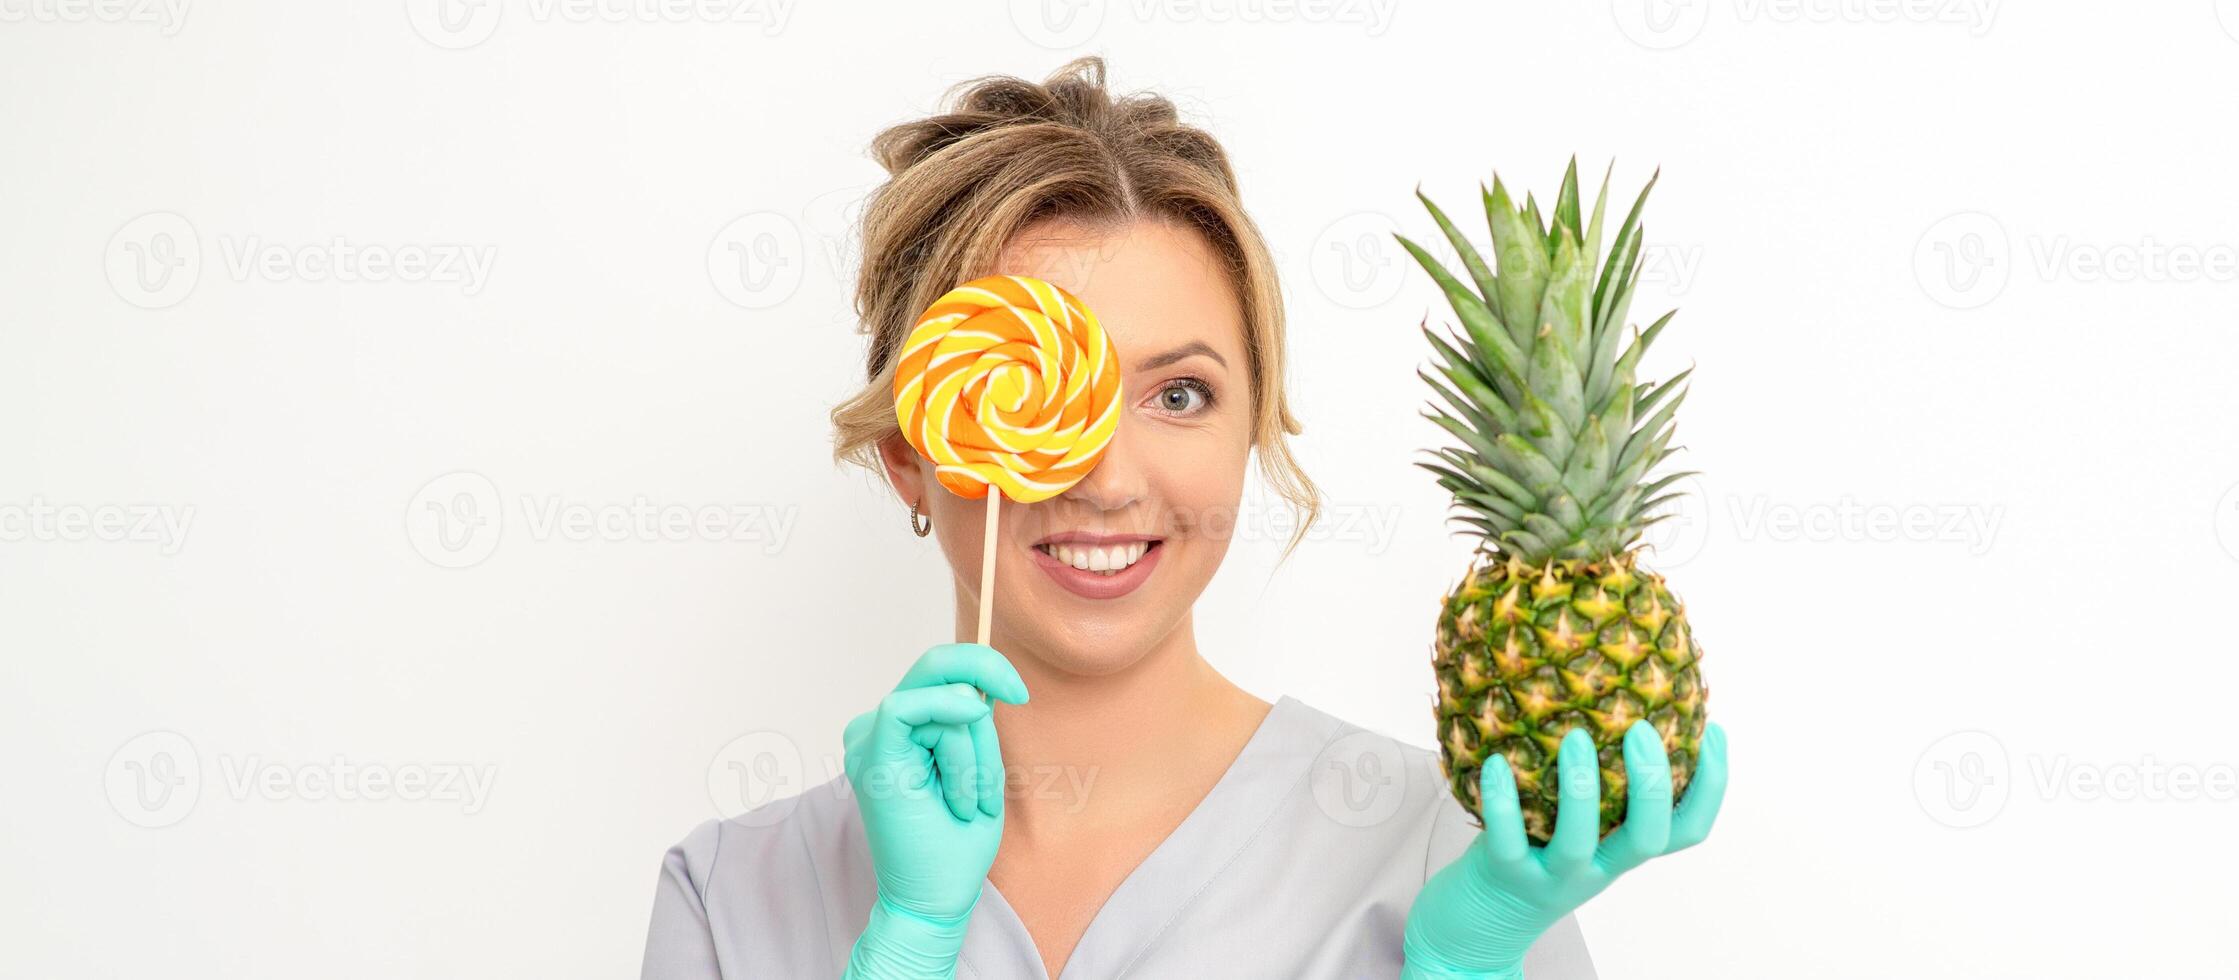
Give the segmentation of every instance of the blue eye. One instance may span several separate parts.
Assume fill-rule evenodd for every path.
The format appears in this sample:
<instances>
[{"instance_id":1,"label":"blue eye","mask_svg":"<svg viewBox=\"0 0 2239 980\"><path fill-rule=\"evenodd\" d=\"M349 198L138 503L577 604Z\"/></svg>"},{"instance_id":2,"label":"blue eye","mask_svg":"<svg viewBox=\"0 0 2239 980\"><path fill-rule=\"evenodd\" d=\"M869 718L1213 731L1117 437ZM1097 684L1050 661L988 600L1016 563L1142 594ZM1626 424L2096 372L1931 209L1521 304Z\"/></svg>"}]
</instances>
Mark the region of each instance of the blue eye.
<instances>
[{"instance_id":1,"label":"blue eye","mask_svg":"<svg viewBox=\"0 0 2239 980\"><path fill-rule=\"evenodd\" d=\"M1158 390L1155 401L1159 410L1176 415L1187 415L1201 412L1211 405L1213 396L1210 386L1198 379L1185 377L1172 380Z\"/></svg>"}]
</instances>

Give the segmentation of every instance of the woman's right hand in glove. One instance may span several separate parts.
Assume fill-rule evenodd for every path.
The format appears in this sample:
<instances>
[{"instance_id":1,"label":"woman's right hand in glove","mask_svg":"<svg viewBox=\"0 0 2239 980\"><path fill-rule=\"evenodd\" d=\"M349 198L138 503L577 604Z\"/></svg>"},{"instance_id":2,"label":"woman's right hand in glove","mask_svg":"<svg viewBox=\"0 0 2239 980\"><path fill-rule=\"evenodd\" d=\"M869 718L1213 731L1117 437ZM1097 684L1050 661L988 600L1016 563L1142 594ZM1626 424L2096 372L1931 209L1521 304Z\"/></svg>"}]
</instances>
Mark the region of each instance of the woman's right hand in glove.
<instances>
[{"instance_id":1,"label":"woman's right hand in glove","mask_svg":"<svg viewBox=\"0 0 2239 980\"><path fill-rule=\"evenodd\" d=\"M991 707L980 695L1024 705L1029 695L1017 671L995 650L982 644L958 643L932 647L912 665L894 691L846 726L844 767L864 826L879 891L867 928L853 950L847 977L884 980L952 975L964 932L1000 843L1005 780Z\"/></svg>"}]
</instances>

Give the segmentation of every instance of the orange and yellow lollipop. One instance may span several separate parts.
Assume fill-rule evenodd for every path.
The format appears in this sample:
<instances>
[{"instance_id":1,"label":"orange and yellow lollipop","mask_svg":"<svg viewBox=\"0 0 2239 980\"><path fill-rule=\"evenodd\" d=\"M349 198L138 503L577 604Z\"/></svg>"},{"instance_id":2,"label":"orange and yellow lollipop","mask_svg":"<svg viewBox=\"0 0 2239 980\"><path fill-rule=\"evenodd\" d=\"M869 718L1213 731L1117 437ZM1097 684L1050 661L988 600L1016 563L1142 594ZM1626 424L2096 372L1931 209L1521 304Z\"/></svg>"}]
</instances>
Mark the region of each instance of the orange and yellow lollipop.
<instances>
[{"instance_id":1,"label":"orange and yellow lollipop","mask_svg":"<svg viewBox=\"0 0 2239 980\"><path fill-rule=\"evenodd\" d=\"M996 275L973 280L945 293L922 315L903 346L894 380L897 417L906 440L935 465L938 482L960 496L977 499L993 487L1016 502L1036 502L1064 492L1093 468L1117 428L1121 371L1112 345L1095 316L1077 298L1049 282L1024 276Z\"/></svg>"},{"instance_id":2,"label":"orange and yellow lollipop","mask_svg":"<svg viewBox=\"0 0 2239 980\"><path fill-rule=\"evenodd\" d=\"M1046 500L1073 486L1095 466L1116 430L1121 410L1120 364L1112 343L1093 313L1074 296L1049 282L1025 276L993 275L967 282L942 295L921 316L901 349L893 382L898 423L909 444L935 465L936 480L958 496L989 500L982 576L980 642L988 641L996 521L1001 497L1024 503Z\"/></svg>"}]
</instances>

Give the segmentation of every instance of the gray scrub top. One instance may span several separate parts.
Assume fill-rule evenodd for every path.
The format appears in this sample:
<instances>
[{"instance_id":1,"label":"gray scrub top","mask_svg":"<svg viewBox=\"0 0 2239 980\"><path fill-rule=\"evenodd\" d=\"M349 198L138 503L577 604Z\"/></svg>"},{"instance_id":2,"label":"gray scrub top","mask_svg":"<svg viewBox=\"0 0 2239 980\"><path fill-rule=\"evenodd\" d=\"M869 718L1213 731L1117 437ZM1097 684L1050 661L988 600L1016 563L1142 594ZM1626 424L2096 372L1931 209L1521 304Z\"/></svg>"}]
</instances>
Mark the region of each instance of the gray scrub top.
<instances>
[{"instance_id":1,"label":"gray scrub top","mask_svg":"<svg viewBox=\"0 0 2239 980\"><path fill-rule=\"evenodd\" d=\"M1194 811L1128 876L1097 912L1065 964L1059 980L1197 978L1394 978L1400 973L1406 913L1425 880L1464 850L1479 831L1446 788L1435 753L1369 732L1286 695L1276 702L1236 759ZM844 969L877 894L861 820L843 776L730 820L705 822L667 853L660 873L643 969L646 980L836 979ZM990 881L972 913L955 975L968 980L1049 980L1024 923ZM1576 921L1566 917L1531 949L1524 968L1528 980L1593 980L1595 973Z\"/></svg>"}]
</instances>

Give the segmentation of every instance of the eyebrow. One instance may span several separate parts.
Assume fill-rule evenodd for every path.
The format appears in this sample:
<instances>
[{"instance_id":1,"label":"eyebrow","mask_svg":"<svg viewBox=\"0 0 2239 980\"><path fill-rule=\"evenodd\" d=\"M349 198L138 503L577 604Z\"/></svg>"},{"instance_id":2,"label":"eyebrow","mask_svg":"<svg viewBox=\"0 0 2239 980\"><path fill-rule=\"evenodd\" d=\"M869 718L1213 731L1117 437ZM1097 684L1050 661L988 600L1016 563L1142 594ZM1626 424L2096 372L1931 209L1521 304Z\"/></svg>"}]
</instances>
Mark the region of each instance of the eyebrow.
<instances>
[{"instance_id":1,"label":"eyebrow","mask_svg":"<svg viewBox=\"0 0 2239 980\"><path fill-rule=\"evenodd\" d=\"M1152 370L1172 364L1194 355L1206 356L1221 365L1224 369L1228 367L1225 359L1208 345L1200 340L1192 342L1146 358L1137 365L1137 370Z\"/></svg>"}]
</instances>

